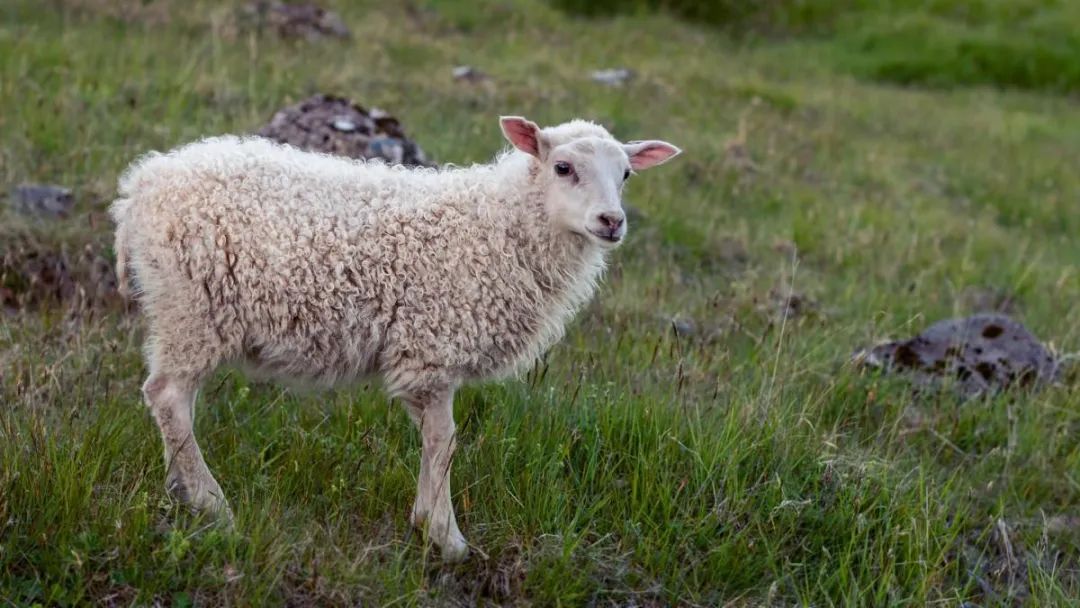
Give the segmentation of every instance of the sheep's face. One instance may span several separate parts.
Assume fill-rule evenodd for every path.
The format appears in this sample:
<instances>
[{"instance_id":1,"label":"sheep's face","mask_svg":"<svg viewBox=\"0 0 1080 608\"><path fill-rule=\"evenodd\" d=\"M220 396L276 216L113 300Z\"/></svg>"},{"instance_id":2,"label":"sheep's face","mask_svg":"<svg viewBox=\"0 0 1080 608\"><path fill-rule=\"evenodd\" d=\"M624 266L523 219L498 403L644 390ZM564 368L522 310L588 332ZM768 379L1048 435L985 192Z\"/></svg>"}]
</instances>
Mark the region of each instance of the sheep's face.
<instances>
[{"instance_id":1,"label":"sheep's face","mask_svg":"<svg viewBox=\"0 0 1080 608\"><path fill-rule=\"evenodd\" d=\"M627 155L616 141L590 137L575 140L551 149L543 165L541 179L547 183L547 208L549 217L558 228L581 235L605 248L617 246L625 236L627 229L622 203L622 188L632 172Z\"/></svg>"},{"instance_id":2,"label":"sheep's face","mask_svg":"<svg viewBox=\"0 0 1080 608\"><path fill-rule=\"evenodd\" d=\"M627 229L621 195L624 184L634 172L665 162L680 152L674 145L659 141L620 143L600 126L582 121L576 121L548 129L541 129L531 122L518 117L503 117L501 123L504 133L514 146L539 160L539 179L547 196L546 203L548 214L556 228L579 235L604 248L614 248L624 239Z\"/></svg>"}]
</instances>

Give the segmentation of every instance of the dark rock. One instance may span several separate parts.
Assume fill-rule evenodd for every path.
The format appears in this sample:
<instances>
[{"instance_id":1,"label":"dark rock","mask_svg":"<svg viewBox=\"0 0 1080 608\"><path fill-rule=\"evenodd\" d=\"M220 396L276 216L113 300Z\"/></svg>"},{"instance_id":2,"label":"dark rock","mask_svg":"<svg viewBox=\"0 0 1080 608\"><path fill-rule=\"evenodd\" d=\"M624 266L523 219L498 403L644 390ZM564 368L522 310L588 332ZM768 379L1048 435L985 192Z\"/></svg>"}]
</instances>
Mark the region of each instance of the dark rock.
<instances>
[{"instance_id":1,"label":"dark rock","mask_svg":"<svg viewBox=\"0 0 1080 608\"><path fill-rule=\"evenodd\" d=\"M279 111L256 134L303 149L361 159L381 159L389 163L411 166L433 166L416 143L406 137L400 122L386 112L373 108L369 111L343 98L325 95L316 95Z\"/></svg>"},{"instance_id":2,"label":"dark rock","mask_svg":"<svg viewBox=\"0 0 1080 608\"><path fill-rule=\"evenodd\" d=\"M904 373L920 388L933 388L950 384L964 397L969 398L1013 388L1035 388L1058 380L1060 369L1059 359L1020 323L1002 314L978 314L970 317L940 321L911 339L884 343L858 352L855 358L858 363L888 372Z\"/></svg>"},{"instance_id":3,"label":"dark rock","mask_svg":"<svg viewBox=\"0 0 1080 608\"><path fill-rule=\"evenodd\" d=\"M67 216L74 203L74 198L70 189L52 185L28 184L23 184L16 187L12 192L10 198L10 204L18 212L33 215L62 218Z\"/></svg>"},{"instance_id":4,"label":"dark rock","mask_svg":"<svg viewBox=\"0 0 1080 608\"><path fill-rule=\"evenodd\" d=\"M339 16L314 4L308 3L289 3L260 0L244 5L244 13L260 27L271 28L282 38L303 38L309 40L314 40L324 37L349 38L351 33Z\"/></svg>"}]
</instances>

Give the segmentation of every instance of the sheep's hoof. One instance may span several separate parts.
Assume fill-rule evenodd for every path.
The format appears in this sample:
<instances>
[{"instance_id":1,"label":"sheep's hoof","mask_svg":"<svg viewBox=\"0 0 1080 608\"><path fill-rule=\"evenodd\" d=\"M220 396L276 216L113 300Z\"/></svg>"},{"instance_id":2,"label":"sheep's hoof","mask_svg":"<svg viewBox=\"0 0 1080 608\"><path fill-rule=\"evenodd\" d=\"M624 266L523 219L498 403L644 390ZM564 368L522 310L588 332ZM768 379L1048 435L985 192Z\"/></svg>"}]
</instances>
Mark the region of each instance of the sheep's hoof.
<instances>
[{"instance_id":1,"label":"sheep's hoof","mask_svg":"<svg viewBox=\"0 0 1080 608\"><path fill-rule=\"evenodd\" d=\"M459 535L458 539L453 539L445 543L440 544L440 549L442 557L444 561L453 563L465 561L469 555L469 551L468 546L464 538Z\"/></svg>"},{"instance_id":2,"label":"sheep's hoof","mask_svg":"<svg viewBox=\"0 0 1080 608\"><path fill-rule=\"evenodd\" d=\"M457 562L464 561L469 555L468 544L458 528L455 521L442 526L435 525L431 518L430 513L414 505L410 518L410 523L417 529L422 531L426 529L430 540L439 547L443 560L447 562Z\"/></svg>"},{"instance_id":3,"label":"sheep's hoof","mask_svg":"<svg viewBox=\"0 0 1080 608\"><path fill-rule=\"evenodd\" d=\"M455 522L451 521L448 525L429 527L429 537L439 548L444 562L460 562L465 560L469 554L468 544L458 528Z\"/></svg>"},{"instance_id":4,"label":"sheep's hoof","mask_svg":"<svg viewBox=\"0 0 1080 608\"><path fill-rule=\"evenodd\" d=\"M176 501L189 507L192 513L208 515L216 519L218 523L227 529L233 529L233 515L219 486L212 478L208 483L192 482L187 481L177 476L170 476L166 484L166 491Z\"/></svg>"}]
</instances>

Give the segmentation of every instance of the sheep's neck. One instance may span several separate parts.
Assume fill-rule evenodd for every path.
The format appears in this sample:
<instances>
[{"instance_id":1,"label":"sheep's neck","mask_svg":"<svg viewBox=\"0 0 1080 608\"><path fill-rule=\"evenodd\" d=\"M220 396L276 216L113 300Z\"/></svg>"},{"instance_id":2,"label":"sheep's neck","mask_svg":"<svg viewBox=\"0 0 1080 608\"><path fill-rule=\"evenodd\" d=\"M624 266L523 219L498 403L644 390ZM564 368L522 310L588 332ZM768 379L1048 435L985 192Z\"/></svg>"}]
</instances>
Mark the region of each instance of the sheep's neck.
<instances>
[{"instance_id":1,"label":"sheep's neck","mask_svg":"<svg viewBox=\"0 0 1080 608\"><path fill-rule=\"evenodd\" d=\"M510 216L502 224L505 228L505 238L512 243L518 259L518 265L532 276L545 301L536 303L550 312L551 308L565 309L572 313L592 294L595 282L604 265L602 250L586 237L554 226L545 206L545 191L537 182L542 166L533 159L517 153L501 159L502 179L491 183L497 191L490 193L491 200L502 200L498 213Z\"/></svg>"},{"instance_id":2,"label":"sheep's neck","mask_svg":"<svg viewBox=\"0 0 1080 608\"><path fill-rule=\"evenodd\" d=\"M591 294L591 287L603 265L603 257L598 247L585 237L557 227L552 224L544 203L543 193L535 189L530 189L522 204L514 207L517 214L515 221L510 223L513 238L519 244L519 258L521 265L531 273L542 292L554 303L560 303L568 299L575 300ZM573 294L586 286L590 288L588 294ZM564 302L576 308L581 302Z\"/></svg>"}]
</instances>

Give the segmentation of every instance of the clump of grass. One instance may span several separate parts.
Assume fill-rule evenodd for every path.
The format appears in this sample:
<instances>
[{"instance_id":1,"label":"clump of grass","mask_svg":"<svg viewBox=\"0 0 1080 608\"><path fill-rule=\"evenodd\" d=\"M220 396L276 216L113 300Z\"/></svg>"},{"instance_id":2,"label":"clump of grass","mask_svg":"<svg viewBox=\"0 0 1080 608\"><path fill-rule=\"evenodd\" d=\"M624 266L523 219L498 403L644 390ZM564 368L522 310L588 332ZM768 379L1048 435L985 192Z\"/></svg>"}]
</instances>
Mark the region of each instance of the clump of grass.
<instances>
[{"instance_id":1,"label":"clump of grass","mask_svg":"<svg viewBox=\"0 0 1080 608\"><path fill-rule=\"evenodd\" d=\"M553 4L561 9L572 13L594 17L662 11L688 21L720 28L729 33L741 36L749 34L774 34L809 33L830 25L838 16L858 5L857 0L843 0L835 2L807 2L803 0L769 0L758 2L746 2L738 0L716 0L708 2L700 2L692 0L633 0L629 1L611 0L592 1L586 0L552 0Z\"/></svg>"},{"instance_id":2,"label":"clump of grass","mask_svg":"<svg viewBox=\"0 0 1080 608\"><path fill-rule=\"evenodd\" d=\"M665 12L690 22L710 26L743 41L782 37L809 40L835 68L866 78L899 84L938 87L985 85L1064 92L1080 91L1080 14L1075 3L1022 0L921 0L810 2L796 0L699 2L678 0L599 1L553 0L554 5L570 13L595 17L625 14Z\"/></svg>"},{"instance_id":3,"label":"clump of grass","mask_svg":"<svg viewBox=\"0 0 1080 608\"><path fill-rule=\"evenodd\" d=\"M940 87L986 85L1068 92L1080 90L1080 14L1072 15L1062 10L1015 21L1003 22L994 21L969 23L915 12L870 20L861 26L838 32L841 52L837 60L840 65L860 75L882 81Z\"/></svg>"}]
</instances>

